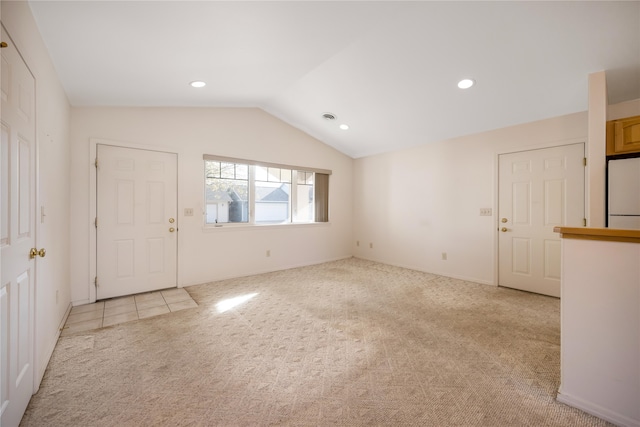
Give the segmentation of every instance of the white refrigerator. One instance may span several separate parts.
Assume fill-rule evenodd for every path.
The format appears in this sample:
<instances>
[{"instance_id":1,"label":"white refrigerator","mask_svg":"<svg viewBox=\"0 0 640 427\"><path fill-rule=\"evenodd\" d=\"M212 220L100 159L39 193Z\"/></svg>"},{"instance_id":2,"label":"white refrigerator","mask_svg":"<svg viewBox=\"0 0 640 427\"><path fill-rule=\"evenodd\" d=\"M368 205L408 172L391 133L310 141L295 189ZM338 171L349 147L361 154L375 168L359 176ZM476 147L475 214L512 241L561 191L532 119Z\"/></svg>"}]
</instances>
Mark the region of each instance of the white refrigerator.
<instances>
[{"instance_id":1,"label":"white refrigerator","mask_svg":"<svg viewBox=\"0 0 640 427\"><path fill-rule=\"evenodd\" d=\"M614 160L609 160L608 165L608 227L620 229L640 229L640 157L634 158Z\"/></svg>"}]
</instances>

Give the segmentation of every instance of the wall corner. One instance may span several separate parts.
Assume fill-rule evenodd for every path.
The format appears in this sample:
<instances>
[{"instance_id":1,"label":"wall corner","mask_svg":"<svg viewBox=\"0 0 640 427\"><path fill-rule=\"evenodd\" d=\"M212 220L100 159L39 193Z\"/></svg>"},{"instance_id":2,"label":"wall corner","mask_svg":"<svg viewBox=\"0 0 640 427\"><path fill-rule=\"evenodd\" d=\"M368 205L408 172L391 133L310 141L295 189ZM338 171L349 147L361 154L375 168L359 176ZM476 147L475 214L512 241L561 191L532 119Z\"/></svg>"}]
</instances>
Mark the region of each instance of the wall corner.
<instances>
[{"instance_id":1,"label":"wall corner","mask_svg":"<svg viewBox=\"0 0 640 427\"><path fill-rule=\"evenodd\" d=\"M605 217L606 191L605 187L606 177L606 144L607 94L606 77L605 70L589 74L588 79L588 133L586 154L589 160L587 166L587 226L592 227L605 227Z\"/></svg>"}]
</instances>

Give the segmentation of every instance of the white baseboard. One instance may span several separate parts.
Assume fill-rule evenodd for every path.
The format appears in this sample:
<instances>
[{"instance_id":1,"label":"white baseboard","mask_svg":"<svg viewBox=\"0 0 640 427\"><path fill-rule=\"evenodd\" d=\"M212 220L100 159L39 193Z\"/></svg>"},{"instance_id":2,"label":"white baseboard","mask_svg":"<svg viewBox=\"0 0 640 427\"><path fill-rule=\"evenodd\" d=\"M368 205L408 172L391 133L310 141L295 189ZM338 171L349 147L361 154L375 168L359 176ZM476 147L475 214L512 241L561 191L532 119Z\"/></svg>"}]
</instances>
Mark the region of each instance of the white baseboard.
<instances>
[{"instance_id":1,"label":"white baseboard","mask_svg":"<svg viewBox=\"0 0 640 427\"><path fill-rule=\"evenodd\" d=\"M450 273L443 273L435 271L429 271L422 268L418 266L408 264L388 262L389 261L380 260L372 258L366 258L359 256L355 256L355 258L376 262L393 266L407 269L440 276L481 284L485 285L496 286L495 284L490 281L483 279L472 277L459 275L455 275Z\"/></svg>"},{"instance_id":2,"label":"white baseboard","mask_svg":"<svg viewBox=\"0 0 640 427\"><path fill-rule=\"evenodd\" d=\"M204 282L194 283L179 283L177 287L180 288L191 286L196 286L205 283L252 276L262 274L288 270L291 269L315 265L352 258L351 254L342 256L320 260L316 260L308 262L287 264L272 268L251 270L252 271L247 271L241 274L235 274L216 276Z\"/></svg>"},{"instance_id":3,"label":"white baseboard","mask_svg":"<svg viewBox=\"0 0 640 427\"><path fill-rule=\"evenodd\" d=\"M622 427L640 427L640 420L630 418L627 416L617 413L593 403L567 394L558 393L557 400L559 402L578 409L602 419Z\"/></svg>"}]
</instances>

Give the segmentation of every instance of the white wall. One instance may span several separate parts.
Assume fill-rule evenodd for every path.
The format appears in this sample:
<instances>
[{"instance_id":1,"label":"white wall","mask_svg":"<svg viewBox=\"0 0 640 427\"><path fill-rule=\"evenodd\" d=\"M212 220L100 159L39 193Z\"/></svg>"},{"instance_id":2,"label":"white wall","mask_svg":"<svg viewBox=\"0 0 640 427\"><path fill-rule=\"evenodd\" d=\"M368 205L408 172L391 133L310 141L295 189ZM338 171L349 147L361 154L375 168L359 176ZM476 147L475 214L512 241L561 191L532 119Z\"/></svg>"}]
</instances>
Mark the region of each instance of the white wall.
<instances>
[{"instance_id":1,"label":"white wall","mask_svg":"<svg viewBox=\"0 0 640 427\"><path fill-rule=\"evenodd\" d=\"M352 159L259 109L247 108L73 108L72 115L71 191L73 195L71 206L72 297L74 304L87 303L90 298L90 235L91 231L89 178L91 169L90 146L92 138L128 143L178 153L179 184L178 215L179 238L178 273L179 286L192 285L225 278L234 277L322 262L351 256L352 228ZM208 154L333 170L330 180L330 224L231 228L203 228L204 209L203 154ZM184 217L184 208L194 208L195 217ZM265 257L268 249L271 256Z\"/></svg>"},{"instance_id":2,"label":"white wall","mask_svg":"<svg viewBox=\"0 0 640 427\"><path fill-rule=\"evenodd\" d=\"M583 112L421 146L410 149L355 160L354 171L354 254L359 257L482 283L497 284L495 271L497 212L497 159L499 154L568 143L586 142L587 114ZM479 216L479 208L493 208L493 216ZM441 252L447 252L447 261L441 260Z\"/></svg>"},{"instance_id":3,"label":"white wall","mask_svg":"<svg viewBox=\"0 0 640 427\"><path fill-rule=\"evenodd\" d=\"M70 107L34 21L27 2L1 2L1 19L36 79L36 120L38 144L39 174L38 184L39 204L44 207L46 216L40 225L36 237L37 247L46 249L46 257L37 260L36 285L36 381L40 381L57 340L61 323L70 305L69 232L69 137Z\"/></svg>"},{"instance_id":4,"label":"white wall","mask_svg":"<svg viewBox=\"0 0 640 427\"><path fill-rule=\"evenodd\" d=\"M558 397L559 401L581 409L621 426L640 426L640 244L563 238L562 242L561 349L561 385Z\"/></svg>"},{"instance_id":5,"label":"white wall","mask_svg":"<svg viewBox=\"0 0 640 427\"><path fill-rule=\"evenodd\" d=\"M637 99L621 103L609 105L607 111L607 120L613 120L640 115L640 99Z\"/></svg>"}]
</instances>

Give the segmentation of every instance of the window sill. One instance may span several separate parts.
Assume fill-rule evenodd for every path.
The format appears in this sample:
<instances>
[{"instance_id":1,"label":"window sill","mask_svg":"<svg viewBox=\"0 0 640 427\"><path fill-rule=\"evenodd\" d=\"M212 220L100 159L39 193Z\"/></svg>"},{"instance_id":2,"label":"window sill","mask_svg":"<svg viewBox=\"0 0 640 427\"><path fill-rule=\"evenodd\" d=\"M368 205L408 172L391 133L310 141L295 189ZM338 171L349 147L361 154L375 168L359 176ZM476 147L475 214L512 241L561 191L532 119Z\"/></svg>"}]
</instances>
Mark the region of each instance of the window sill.
<instances>
[{"instance_id":1,"label":"window sill","mask_svg":"<svg viewBox=\"0 0 640 427\"><path fill-rule=\"evenodd\" d=\"M203 231L207 233L214 232L240 230L262 230L285 229L296 228L319 227L326 227L331 225L331 222L316 222L312 223L295 223L273 224L224 224L216 225L210 224L203 226Z\"/></svg>"}]
</instances>

